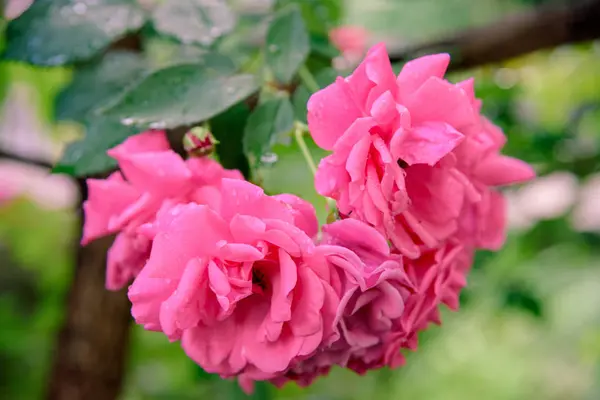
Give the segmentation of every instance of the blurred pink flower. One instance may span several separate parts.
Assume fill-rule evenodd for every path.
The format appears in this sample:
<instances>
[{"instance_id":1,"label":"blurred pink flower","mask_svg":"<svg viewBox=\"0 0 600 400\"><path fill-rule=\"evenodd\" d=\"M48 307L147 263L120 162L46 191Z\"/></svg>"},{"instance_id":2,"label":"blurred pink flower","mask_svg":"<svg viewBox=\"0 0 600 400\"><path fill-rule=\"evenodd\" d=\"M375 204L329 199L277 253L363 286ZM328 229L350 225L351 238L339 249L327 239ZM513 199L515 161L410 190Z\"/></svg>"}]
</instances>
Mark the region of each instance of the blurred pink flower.
<instances>
[{"instance_id":1,"label":"blurred pink flower","mask_svg":"<svg viewBox=\"0 0 600 400\"><path fill-rule=\"evenodd\" d=\"M77 198L77 189L75 184L70 178L63 176L49 174L47 169L10 160L0 160L0 204L16 197L24 197L32 200L40 207L48 209L67 209L74 206Z\"/></svg>"},{"instance_id":2,"label":"blurred pink flower","mask_svg":"<svg viewBox=\"0 0 600 400\"><path fill-rule=\"evenodd\" d=\"M2 107L0 118L0 147L7 152L19 156L50 163L58 155L61 146L50 139L49 130L41 122L33 106L36 101L36 93L35 88L19 83L11 86ZM78 195L76 184L68 177L49 174L46 168L30 165L22 162L2 159L0 163L0 193L0 197L23 197L34 201L39 207L53 209L65 209L75 206Z\"/></svg>"},{"instance_id":3,"label":"blurred pink flower","mask_svg":"<svg viewBox=\"0 0 600 400\"><path fill-rule=\"evenodd\" d=\"M8 20L16 19L23 13L33 4L34 0L6 0L3 11L4 17Z\"/></svg>"},{"instance_id":4,"label":"blurred pink flower","mask_svg":"<svg viewBox=\"0 0 600 400\"><path fill-rule=\"evenodd\" d=\"M359 26L345 25L330 30L329 34L329 38L331 42L344 56L350 60L359 59L363 56L367 49L369 35L367 30Z\"/></svg>"},{"instance_id":5,"label":"blurred pink flower","mask_svg":"<svg viewBox=\"0 0 600 400\"><path fill-rule=\"evenodd\" d=\"M182 339L182 345L187 354L206 371L228 377L243 374L248 381L269 379L287 370L294 360L311 355L321 344L333 335L331 323L339 301L315 270L304 262L315 251L311 237L315 235L316 215L309 204L291 196L280 198L267 196L259 187L241 180L223 179L221 187L221 205L213 207L191 203L164 207L148 229L153 236L152 251L147 263L129 289L133 317L147 329L163 331L171 340Z\"/></svg>"},{"instance_id":6,"label":"blurred pink flower","mask_svg":"<svg viewBox=\"0 0 600 400\"><path fill-rule=\"evenodd\" d=\"M3 182L0 181L0 205L6 203L14 197L16 193L14 189L8 185L7 185Z\"/></svg>"},{"instance_id":7,"label":"blurred pink flower","mask_svg":"<svg viewBox=\"0 0 600 400\"><path fill-rule=\"evenodd\" d=\"M193 201L203 204L219 204L219 189L221 178L226 177L244 179L238 171L225 170L216 161L206 158L193 158L185 161L169 147L164 131L148 131L128 138L124 143L109 150L108 154L117 160L121 171L113 173L106 179L88 179L88 199L84 204L85 220L82 244L86 244L99 237L118 232L117 238L108 254L107 277L106 286L112 290L118 290L127 284L139 271L148 257L150 249L150 241L139 234L138 228L143 224L153 221L159 209L165 204L171 204Z\"/></svg>"},{"instance_id":8,"label":"blurred pink flower","mask_svg":"<svg viewBox=\"0 0 600 400\"><path fill-rule=\"evenodd\" d=\"M334 152L321 161L316 178L316 188L320 194L334 198L342 215L367 222L386 236L398 252L410 258L418 258L425 250L440 247L446 239L460 232L462 240L496 249L504 236L504 207L501 196L492 190L492 186L524 181L533 177L533 171L526 163L498 154L505 140L501 131L479 115L480 102L474 96L472 81L466 81L455 85L443 79L449 60L448 54L426 56L407 63L396 78L393 73L384 44L379 44L370 50L365 59L349 77L337 79L335 83L314 94L308 102L308 120L310 132L318 146Z\"/></svg>"}]
</instances>

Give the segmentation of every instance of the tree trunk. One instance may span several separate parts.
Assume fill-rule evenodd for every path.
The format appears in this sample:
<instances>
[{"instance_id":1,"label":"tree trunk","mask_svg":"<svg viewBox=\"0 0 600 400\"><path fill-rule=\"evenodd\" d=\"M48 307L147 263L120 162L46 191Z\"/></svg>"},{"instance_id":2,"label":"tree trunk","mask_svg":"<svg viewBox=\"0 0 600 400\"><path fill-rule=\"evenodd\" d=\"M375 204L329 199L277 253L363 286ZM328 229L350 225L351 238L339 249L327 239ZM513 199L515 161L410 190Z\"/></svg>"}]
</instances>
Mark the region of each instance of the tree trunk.
<instances>
[{"instance_id":1,"label":"tree trunk","mask_svg":"<svg viewBox=\"0 0 600 400\"><path fill-rule=\"evenodd\" d=\"M53 358L53 364L48 383L47 400L110 400L118 398L122 386L127 355L131 317L130 306L125 289L118 292L111 292L104 288L107 251L113 241L111 237L97 240L84 247L77 246L77 264L66 307L67 314L58 338ZM86 196L85 183L79 180L83 200ZM82 231L80 226L78 240Z\"/></svg>"}]
</instances>

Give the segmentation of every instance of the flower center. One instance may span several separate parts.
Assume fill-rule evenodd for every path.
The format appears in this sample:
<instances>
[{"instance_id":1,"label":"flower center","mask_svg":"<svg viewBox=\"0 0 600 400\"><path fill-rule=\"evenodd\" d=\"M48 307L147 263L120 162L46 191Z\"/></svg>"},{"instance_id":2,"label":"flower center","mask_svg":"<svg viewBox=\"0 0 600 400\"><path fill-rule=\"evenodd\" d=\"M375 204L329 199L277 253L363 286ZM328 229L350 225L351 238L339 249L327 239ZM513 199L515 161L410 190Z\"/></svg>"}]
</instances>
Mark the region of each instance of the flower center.
<instances>
[{"instance_id":1,"label":"flower center","mask_svg":"<svg viewBox=\"0 0 600 400\"><path fill-rule=\"evenodd\" d=\"M256 293L262 293L266 292L268 288L267 279L265 275L260 269L253 267L252 272L252 277L253 291Z\"/></svg>"}]
</instances>

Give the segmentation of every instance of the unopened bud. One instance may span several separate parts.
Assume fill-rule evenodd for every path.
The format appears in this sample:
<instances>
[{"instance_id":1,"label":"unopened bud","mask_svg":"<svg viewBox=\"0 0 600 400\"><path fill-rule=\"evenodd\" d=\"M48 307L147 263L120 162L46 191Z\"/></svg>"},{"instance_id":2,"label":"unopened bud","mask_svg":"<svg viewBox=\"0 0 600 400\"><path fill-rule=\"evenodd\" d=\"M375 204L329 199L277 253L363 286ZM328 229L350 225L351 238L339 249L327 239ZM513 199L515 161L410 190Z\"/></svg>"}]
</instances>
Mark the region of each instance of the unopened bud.
<instances>
[{"instance_id":1,"label":"unopened bud","mask_svg":"<svg viewBox=\"0 0 600 400\"><path fill-rule=\"evenodd\" d=\"M214 149L215 145L219 143L214 137L209 130L203 127L195 127L185 134L183 141L184 150L191 156L200 157L210 154Z\"/></svg>"}]
</instances>

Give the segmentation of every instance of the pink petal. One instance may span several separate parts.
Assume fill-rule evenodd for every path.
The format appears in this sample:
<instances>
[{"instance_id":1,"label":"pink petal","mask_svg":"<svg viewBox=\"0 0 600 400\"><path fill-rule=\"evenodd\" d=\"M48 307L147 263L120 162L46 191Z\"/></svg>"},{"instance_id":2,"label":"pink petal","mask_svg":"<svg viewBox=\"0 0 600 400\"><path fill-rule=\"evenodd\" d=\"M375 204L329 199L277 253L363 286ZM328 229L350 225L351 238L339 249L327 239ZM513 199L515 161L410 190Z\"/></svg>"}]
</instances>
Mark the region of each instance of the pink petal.
<instances>
[{"instance_id":1,"label":"pink petal","mask_svg":"<svg viewBox=\"0 0 600 400\"><path fill-rule=\"evenodd\" d=\"M412 60L406 63L403 67L397 79L397 83L399 92L399 98L403 101L415 92L431 77L443 78L450 62L450 58L449 54L442 53L442 54L429 55Z\"/></svg>"},{"instance_id":2,"label":"pink petal","mask_svg":"<svg viewBox=\"0 0 600 400\"><path fill-rule=\"evenodd\" d=\"M354 101L344 88L342 78L338 78L334 83L319 91L313 94L308 101L307 105L308 113L307 117L308 121L309 130L313 139L318 146L326 150L332 150L335 143L355 120L362 116L362 112L357 106ZM335 107L336 112L331 112L331 107Z\"/></svg>"},{"instance_id":3,"label":"pink petal","mask_svg":"<svg viewBox=\"0 0 600 400\"><path fill-rule=\"evenodd\" d=\"M138 199L140 195L139 191L125 182L122 178L120 173L116 172L104 180L96 179L87 179L88 193L88 198L83 206L85 215L84 232L83 231L82 244L84 245L97 238L115 232L108 227L110 219L119 216L124 210Z\"/></svg>"},{"instance_id":4,"label":"pink petal","mask_svg":"<svg viewBox=\"0 0 600 400\"><path fill-rule=\"evenodd\" d=\"M268 218L279 219L293 224L294 218L292 212L285 204L275 198L265 195L263 190L259 187L249 182L240 180L230 179L222 179L221 184L222 195L221 214L225 219L230 219L237 214L248 215L263 219Z\"/></svg>"},{"instance_id":5,"label":"pink petal","mask_svg":"<svg viewBox=\"0 0 600 400\"><path fill-rule=\"evenodd\" d=\"M108 252L107 257L106 286L107 290L119 290L126 286L139 272L145 264L150 253L151 242L144 237L137 235L132 235L124 233L119 233Z\"/></svg>"},{"instance_id":6,"label":"pink petal","mask_svg":"<svg viewBox=\"0 0 600 400\"><path fill-rule=\"evenodd\" d=\"M389 254L389 246L385 238L373 228L361 221L353 219L345 219L323 226L322 230L333 240L333 243L343 246L351 250L355 248L367 248L374 252L381 254Z\"/></svg>"},{"instance_id":7,"label":"pink petal","mask_svg":"<svg viewBox=\"0 0 600 400\"><path fill-rule=\"evenodd\" d=\"M180 205L172 209L170 217L172 218L171 223L163 230L158 233L154 240L151 255L145 268L153 277L175 278L181 275L188 260L195 258L209 257L217 253L221 243L231 240L231 236L228 225L221 217L205 206L192 204Z\"/></svg>"},{"instance_id":8,"label":"pink petal","mask_svg":"<svg viewBox=\"0 0 600 400\"><path fill-rule=\"evenodd\" d=\"M292 311L292 318L289 324L292 334L299 337L308 336L313 334L322 328L321 314L320 312L325 300L325 293L322 284L314 272L307 268L301 268L298 272L298 287L295 292L295 299Z\"/></svg>"},{"instance_id":9,"label":"pink petal","mask_svg":"<svg viewBox=\"0 0 600 400\"><path fill-rule=\"evenodd\" d=\"M279 265L280 269L279 276L274 285L273 292L273 297L271 303L270 318L275 322L283 322L291 320L291 309L292 299L291 292L295 288L297 280L297 268L296 264L286 252L281 249L278 250L279 259Z\"/></svg>"},{"instance_id":10,"label":"pink petal","mask_svg":"<svg viewBox=\"0 0 600 400\"><path fill-rule=\"evenodd\" d=\"M464 91L448 82L436 77L431 77L411 96L404 103L410 111L413 124L418 124L426 122L446 122L456 129L466 126L475 122L475 116L474 111L467 96Z\"/></svg>"},{"instance_id":11,"label":"pink petal","mask_svg":"<svg viewBox=\"0 0 600 400\"><path fill-rule=\"evenodd\" d=\"M294 218L294 224L305 232L311 238L316 236L318 232L318 222L315 210L313 205L305 200L301 199L300 197L289 194L280 194L273 197L287 204L292 210Z\"/></svg>"},{"instance_id":12,"label":"pink petal","mask_svg":"<svg viewBox=\"0 0 600 400\"><path fill-rule=\"evenodd\" d=\"M510 157L499 155L494 155L487 158L477 166L474 173L475 177L485 185L496 186L525 182L535 177L535 172L532 167L523 161Z\"/></svg>"},{"instance_id":13,"label":"pink petal","mask_svg":"<svg viewBox=\"0 0 600 400\"><path fill-rule=\"evenodd\" d=\"M402 137L399 142L394 143L395 148L391 151L410 165L415 164L427 164L433 166L442 158L453 150L465 138L462 134L446 123L434 122L428 122L413 127L411 130L404 131Z\"/></svg>"},{"instance_id":14,"label":"pink petal","mask_svg":"<svg viewBox=\"0 0 600 400\"><path fill-rule=\"evenodd\" d=\"M108 155L118 160L122 156L132 155L138 153L157 152L169 150L171 149L164 131L153 130L149 130L130 137L121 144L112 148L108 151Z\"/></svg>"},{"instance_id":15,"label":"pink petal","mask_svg":"<svg viewBox=\"0 0 600 400\"><path fill-rule=\"evenodd\" d=\"M368 52L364 60L346 80L347 83L354 96L355 100L360 106L363 112L370 110L374 101L386 91L390 91L394 98L396 96L397 88L395 82L395 77L384 42L373 46Z\"/></svg>"},{"instance_id":16,"label":"pink petal","mask_svg":"<svg viewBox=\"0 0 600 400\"><path fill-rule=\"evenodd\" d=\"M259 250L255 247L247 244L237 243L227 243L219 248L218 253L218 257L225 260L235 262L252 262L260 260L264 258L264 254Z\"/></svg>"},{"instance_id":17,"label":"pink petal","mask_svg":"<svg viewBox=\"0 0 600 400\"><path fill-rule=\"evenodd\" d=\"M163 302L160 310L160 321L163 332L172 340L180 339L182 331L193 327L200 321L200 311L198 307L197 298L198 288L203 280L205 280L206 263L197 259L193 259L188 262L182 275L177 288L168 299Z\"/></svg>"},{"instance_id":18,"label":"pink petal","mask_svg":"<svg viewBox=\"0 0 600 400\"><path fill-rule=\"evenodd\" d=\"M117 157L120 167L129 182L138 188L165 196L170 196L180 194L189 185L192 175L183 159L173 151L168 151L140 153Z\"/></svg>"},{"instance_id":19,"label":"pink petal","mask_svg":"<svg viewBox=\"0 0 600 400\"><path fill-rule=\"evenodd\" d=\"M232 373L239 372L222 366L232 352L239 337L238 327L233 318L228 318L208 327L201 325L184 331L182 338L182 347L187 355L209 373Z\"/></svg>"}]
</instances>

